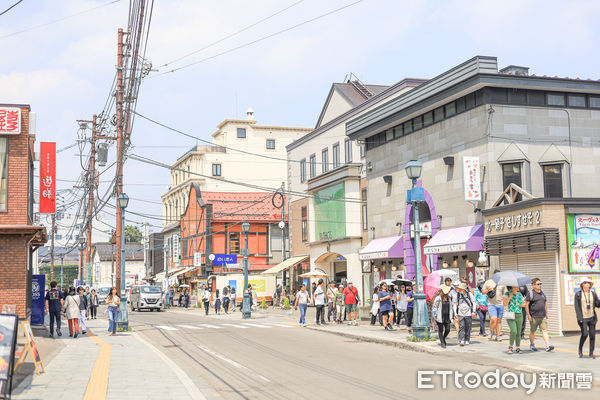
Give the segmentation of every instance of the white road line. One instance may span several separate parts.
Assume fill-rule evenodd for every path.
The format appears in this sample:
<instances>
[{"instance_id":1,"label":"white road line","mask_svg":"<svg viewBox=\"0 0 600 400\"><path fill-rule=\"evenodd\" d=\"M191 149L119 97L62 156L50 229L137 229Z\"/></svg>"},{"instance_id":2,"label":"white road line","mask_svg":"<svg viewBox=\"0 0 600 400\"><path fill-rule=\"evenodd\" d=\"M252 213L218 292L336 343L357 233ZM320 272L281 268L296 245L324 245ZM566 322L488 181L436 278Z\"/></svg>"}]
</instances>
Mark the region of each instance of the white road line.
<instances>
[{"instance_id":1,"label":"white road line","mask_svg":"<svg viewBox=\"0 0 600 400\"><path fill-rule=\"evenodd\" d=\"M248 329L248 327L239 325L231 324L220 324L223 326L227 326L236 328L241 329Z\"/></svg>"},{"instance_id":2,"label":"white road line","mask_svg":"<svg viewBox=\"0 0 600 400\"><path fill-rule=\"evenodd\" d=\"M158 328L164 330L174 331L179 330L176 328L168 326L156 325L155 324L155 328Z\"/></svg>"},{"instance_id":3,"label":"white road line","mask_svg":"<svg viewBox=\"0 0 600 400\"><path fill-rule=\"evenodd\" d=\"M270 326L260 325L258 324L246 323L242 325L257 327L262 328L271 328Z\"/></svg>"},{"instance_id":4,"label":"white road line","mask_svg":"<svg viewBox=\"0 0 600 400\"><path fill-rule=\"evenodd\" d=\"M223 355L197 343L194 343L195 346L207 353L231 365L236 368L245 370L251 373L255 376L266 382L271 382L269 379L259 374L245 366L235 361L228 358Z\"/></svg>"},{"instance_id":5,"label":"white road line","mask_svg":"<svg viewBox=\"0 0 600 400\"><path fill-rule=\"evenodd\" d=\"M281 327L288 328L292 328L292 326L283 324L275 323L269 323L269 325Z\"/></svg>"},{"instance_id":6,"label":"white road line","mask_svg":"<svg viewBox=\"0 0 600 400\"><path fill-rule=\"evenodd\" d=\"M185 325L176 325L179 327L189 329L200 330L204 328L202 328L197 326Z\"/></svg>"},{"instance_id":7,"label":"white road line","mask_svg":"<svg viewBox=\"0 0 600 400\"><path fill-rule=\"evenodd\" d=\"M219 326L208 324L200 324L200 326L209 328L218 329L223 329Z\"/></svg>"}]
</instances>

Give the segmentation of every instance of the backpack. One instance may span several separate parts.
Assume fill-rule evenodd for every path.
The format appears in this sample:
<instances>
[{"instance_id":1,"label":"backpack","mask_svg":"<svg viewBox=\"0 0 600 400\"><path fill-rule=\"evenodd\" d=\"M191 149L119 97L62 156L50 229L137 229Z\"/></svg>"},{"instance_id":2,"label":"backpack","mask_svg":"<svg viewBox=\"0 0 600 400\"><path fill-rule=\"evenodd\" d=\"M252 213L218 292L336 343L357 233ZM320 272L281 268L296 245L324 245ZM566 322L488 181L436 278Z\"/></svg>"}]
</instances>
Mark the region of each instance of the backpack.
<instances>
[{"instance_id":1,"label":"backpack","mask_svg":"<svg viewBox=\"0 0 600 400\"><path fill-rule=\"evenodd\" d=\"M488 292L487 295L489 299L493 299L496 295L496 288L494 288L494 289Z\"/></svg>"}]
</instances>

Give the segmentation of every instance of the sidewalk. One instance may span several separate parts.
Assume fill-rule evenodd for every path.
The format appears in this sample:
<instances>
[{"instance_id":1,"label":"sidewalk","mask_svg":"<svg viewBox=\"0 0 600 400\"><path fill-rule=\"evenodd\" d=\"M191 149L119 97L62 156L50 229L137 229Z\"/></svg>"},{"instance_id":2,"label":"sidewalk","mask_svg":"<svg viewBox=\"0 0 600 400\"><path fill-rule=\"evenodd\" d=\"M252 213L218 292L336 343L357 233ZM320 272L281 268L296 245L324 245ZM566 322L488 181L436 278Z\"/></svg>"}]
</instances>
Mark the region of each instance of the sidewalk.
<instances>
[{"instance_id":1,"label":"sidewalk","mask_svg":"<svg viewBox=\"0 0 600 400\"><path fill-rule=\"evenodd\" d=\"M87 320L88 335L80 335L76 340L68 336L68 326L63 326L61 338L39 340L55 340L63 345L55 351L54 357L49 360L42 359L46 370L45 374L30 376L13 389L13 398L30 400L56 398L109 399L179 399L184 398L205 399L196 386L179 367L136 333L119 333L113 337L107 335L107 319Z\"/></svg>"}]
</instances>

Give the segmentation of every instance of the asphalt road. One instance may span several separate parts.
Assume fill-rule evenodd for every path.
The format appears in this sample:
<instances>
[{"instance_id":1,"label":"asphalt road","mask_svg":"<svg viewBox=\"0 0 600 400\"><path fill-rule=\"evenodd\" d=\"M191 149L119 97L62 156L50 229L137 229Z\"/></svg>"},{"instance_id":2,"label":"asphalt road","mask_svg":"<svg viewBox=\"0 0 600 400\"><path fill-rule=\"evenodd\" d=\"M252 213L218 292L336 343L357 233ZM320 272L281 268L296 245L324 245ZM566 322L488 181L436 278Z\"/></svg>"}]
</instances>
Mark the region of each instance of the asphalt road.
<instances>
[{"instance_id":1,"label":"asphalt road","mask_svg":"<svg viewBox=\"0 0 600 400\"><path fill-rule=\"evenodd\" d=\"M476 355L457 356L442 354L438 356L398 349L384 345L360 342L342 337L298 327L283 319L275 316L243 321L238 313L225 317L204 316L201 312L176 309L165 312L130 312L130 326L183 369L207 398L240 399L361 399L424 399L442 392L445 398L479 398L492 394L510 394L511 398L564 398L566 392L537 391L531 396L526 396L524 389L496 390L483 388L458 390L452 385L441 391L441 378L435 380L436 390L417 389L417 370L456 369L464 372L477 371L483 373L494 369ZM584 393L576 391L579 399Z\"/></svg>"}]
</instances>

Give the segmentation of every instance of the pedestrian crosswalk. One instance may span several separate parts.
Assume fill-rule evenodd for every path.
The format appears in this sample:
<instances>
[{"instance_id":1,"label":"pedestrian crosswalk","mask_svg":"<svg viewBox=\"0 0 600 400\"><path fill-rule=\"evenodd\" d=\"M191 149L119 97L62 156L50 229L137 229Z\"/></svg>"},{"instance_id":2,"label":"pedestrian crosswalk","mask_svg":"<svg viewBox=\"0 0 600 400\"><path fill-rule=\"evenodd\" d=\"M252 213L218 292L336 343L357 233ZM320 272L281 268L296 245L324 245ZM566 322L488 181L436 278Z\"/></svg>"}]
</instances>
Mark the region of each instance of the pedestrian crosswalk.
<instances>
[{"instance_id":1,"label":"pedestrian crosswalk","mask_svg":"<svg viewBox=\"0 0 600 400\"><path fill-rule=\"evenodd\" d=\"M154 328L166 331L191 330L210 330L233 329L248 329L255 328L259 329L282 328L292 328L292 325L289 325L282 323L267 322L263 323L255 323L245 322L243 323L214 323L216 324L198 323L177 324L169 325L154 325Z\"/></svg>"}]
</instances>

